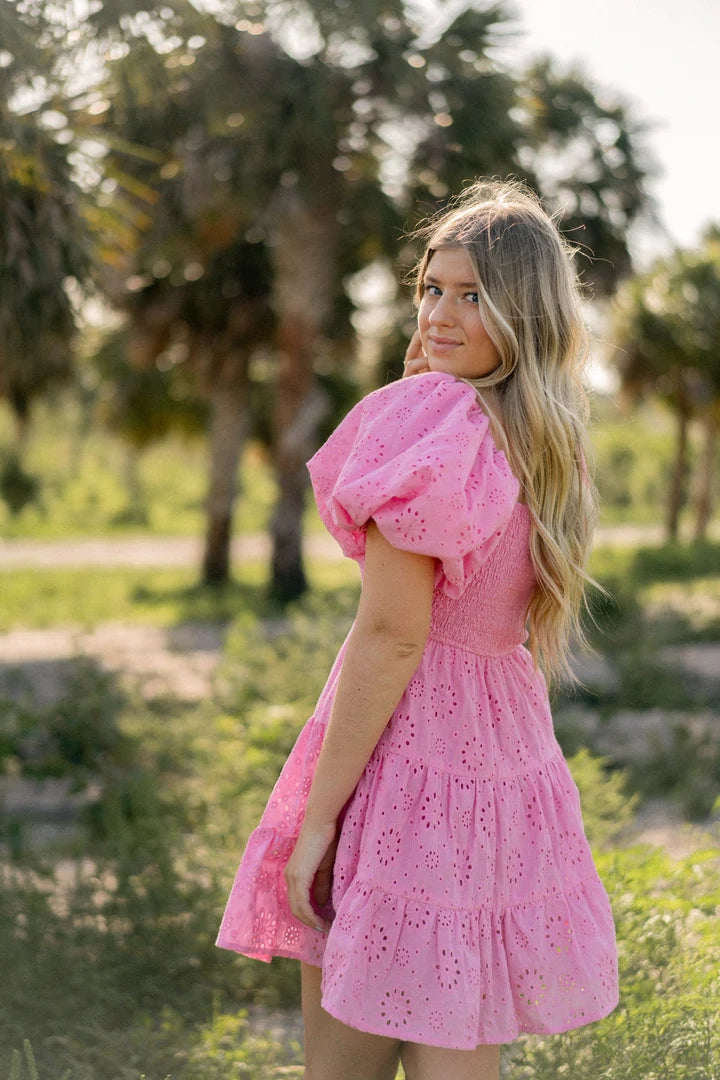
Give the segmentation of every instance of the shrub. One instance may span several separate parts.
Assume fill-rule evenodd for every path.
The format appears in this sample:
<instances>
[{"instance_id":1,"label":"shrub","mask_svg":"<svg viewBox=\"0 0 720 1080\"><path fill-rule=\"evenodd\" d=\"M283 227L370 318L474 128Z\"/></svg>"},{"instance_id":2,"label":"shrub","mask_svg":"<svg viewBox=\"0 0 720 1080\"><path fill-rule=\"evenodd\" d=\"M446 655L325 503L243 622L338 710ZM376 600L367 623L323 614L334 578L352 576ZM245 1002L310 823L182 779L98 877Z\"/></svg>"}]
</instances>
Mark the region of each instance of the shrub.
<instances>
[{"instance_id":1,"label":"shrub","mask_svg":"<svg viewBox=\"0 0 720 1080\"><path fill-rule=\"evenodd\" d=\"M592 1080L717 1080L720 1076L720 1032L716 1023L720 998L720 944L717 933L715 909L720 895L720 851L700 853L678 864L651 849L632 849L599 858L600 872L610 889L619 940L621 999L618 1008L608 1019L562 1036L524 1038L513 1050L508 1080L556 1080L564 1076Z\"/></svg>"}]
</instances>

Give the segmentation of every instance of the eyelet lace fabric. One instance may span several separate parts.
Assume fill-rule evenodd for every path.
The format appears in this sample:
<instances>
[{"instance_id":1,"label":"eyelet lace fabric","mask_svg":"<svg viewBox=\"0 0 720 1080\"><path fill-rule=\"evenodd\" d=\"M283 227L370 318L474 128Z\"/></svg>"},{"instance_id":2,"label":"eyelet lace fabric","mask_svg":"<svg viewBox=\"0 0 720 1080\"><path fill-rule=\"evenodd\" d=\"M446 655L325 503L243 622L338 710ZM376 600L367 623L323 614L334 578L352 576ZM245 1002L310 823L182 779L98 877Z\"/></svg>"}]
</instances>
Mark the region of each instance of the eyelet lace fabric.
<instances>
[{"instance_id":1,"label":"eyelet lace fabric","mask_svg":"<svg viewBox=\"0 0 720 1080\"><path fill-rule=\"evenodd\" d=\"M325 936L298 923L289 912L283 870L297 837L346 647L342 647L314 712L298 738L243 857L222 922L217 944L259 959L290 955L323 968L323 1008L354 1028L406 1040L459 1049L511 1041L521 1032L549 1033L569 1030L607 1015L617 1003L617 965L614 928L607 895L597 875L583 829L577 790L555 738L545 684L525 647L525 611L535 580L529 553L529 514L517 500L518 484L488 431L488 423L470 386L434 372L388 385L356 406L309 464L320 514L346 554L363 563L365 526L371 517L394 546L434 556L438 560L430 632L422 660L380 740L344 813L334 872L331 931Z\"/></svg>"}]
</instances>

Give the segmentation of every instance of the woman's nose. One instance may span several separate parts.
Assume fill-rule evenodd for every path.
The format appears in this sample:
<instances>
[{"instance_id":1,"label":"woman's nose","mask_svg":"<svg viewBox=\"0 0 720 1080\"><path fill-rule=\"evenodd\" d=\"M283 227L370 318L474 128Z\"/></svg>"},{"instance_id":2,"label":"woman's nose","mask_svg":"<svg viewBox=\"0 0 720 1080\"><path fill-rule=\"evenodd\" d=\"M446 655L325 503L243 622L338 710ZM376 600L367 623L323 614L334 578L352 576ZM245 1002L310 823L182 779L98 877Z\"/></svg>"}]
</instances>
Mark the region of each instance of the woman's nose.
<instances>
[{"instance_id":1,"label":"woman's nose","mask_svg":"<svg viewBox=\"0 0 720 1080\"><path fill-rule=\"evenodd\" d=\"M436 301L429 316L429 322L439 325L446 325L454 322L451 301L449 297L444 292Z\"/></svg>"}]
</instances>

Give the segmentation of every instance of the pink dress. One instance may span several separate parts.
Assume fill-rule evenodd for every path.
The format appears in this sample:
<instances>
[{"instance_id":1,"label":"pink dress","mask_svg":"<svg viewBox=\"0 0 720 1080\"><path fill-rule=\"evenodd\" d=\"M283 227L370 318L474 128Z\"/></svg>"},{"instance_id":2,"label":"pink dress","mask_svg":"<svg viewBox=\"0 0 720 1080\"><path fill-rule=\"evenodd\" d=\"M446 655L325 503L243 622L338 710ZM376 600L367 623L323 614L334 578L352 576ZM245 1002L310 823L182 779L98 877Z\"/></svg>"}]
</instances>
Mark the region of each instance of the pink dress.
<instances>
[{"instance_id":1,"label":"pink dress","mask_svg":"<svg viewBox=\"0 0 720 1080\"><path fill-rule=\"evenodd\" d=\"M288 908L283 869L294 845L331 707L345 646L341 650L314 713L302 731L246 849L225 912L217 944L259 959L288 955L323 968L323 1008L342 1022L360 1030L420 1043L460 1049L512 1041L520 1032L551 1033L578 1027L607 1015L617 1003L617 962L613 919L583 831L578 794L554 735L545 682L526 649L525 611L535 580L529 552L529 516L504 456L495 446L472 387L443 373L429 373L387 385L359 402L309 464L320 515L345 552L362 564L366 523L371 517L395 547L437 557L430 635L422 659L377 746L345 811L334 870L332 927L326 936L295 921Z\"/></svg>"}]
</instances>

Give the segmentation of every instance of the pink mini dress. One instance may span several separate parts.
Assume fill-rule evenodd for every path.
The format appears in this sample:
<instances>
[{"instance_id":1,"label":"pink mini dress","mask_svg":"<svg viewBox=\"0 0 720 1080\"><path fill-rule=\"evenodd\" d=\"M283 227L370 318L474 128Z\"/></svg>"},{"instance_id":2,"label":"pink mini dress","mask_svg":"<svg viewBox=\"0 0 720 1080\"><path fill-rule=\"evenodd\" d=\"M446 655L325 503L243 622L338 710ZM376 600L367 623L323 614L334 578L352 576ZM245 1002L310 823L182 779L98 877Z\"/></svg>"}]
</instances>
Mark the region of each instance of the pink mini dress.
<instances>
[{"instance_id":1,"label":"pink mini dress","mask_svg":"<svg viewBox=\"0 0 720 1080\"><path fill-rule=\"evenodd\" d=\"M283 872L298 833L342 663L343 645L313 715L301 732L244 853L219 931L218 946L264 960L280 954L322 967L322 1005L327 1012L354 1029L457 1050L512 1041L520 1032L559 1033L604 1017L617 1005L617 957L612 913L584 835L578 793L554 734L545 681L526 648L525 615L535 580L529 549L530 519L504 455L496 448L473 388L445 373L427 373L387 385L359 402L308 464L320 515L347 555L363 563L366 525L371 517L393 546L437 558L430 634L421 660L344 811L334 870L331 929L326 936L296 921L289 910Z\"/></svg>"}]
</instances>

